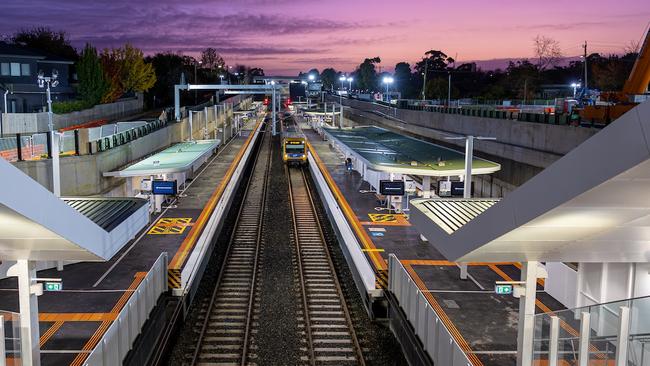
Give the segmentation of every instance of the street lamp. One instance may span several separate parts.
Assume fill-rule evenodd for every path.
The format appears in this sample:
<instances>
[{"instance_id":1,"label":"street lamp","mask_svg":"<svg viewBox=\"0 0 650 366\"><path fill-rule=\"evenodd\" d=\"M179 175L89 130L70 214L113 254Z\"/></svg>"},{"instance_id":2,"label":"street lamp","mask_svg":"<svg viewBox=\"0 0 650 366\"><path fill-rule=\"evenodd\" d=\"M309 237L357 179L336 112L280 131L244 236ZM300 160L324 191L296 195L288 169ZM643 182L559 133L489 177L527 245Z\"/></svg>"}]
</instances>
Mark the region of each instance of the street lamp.
<instances>
[{"instance_id":1,"label":"street lamp","mask_svg":"<svg viewBox=\"0 0 650 366\"><path fill-rule=\"evenodd\" d=\"M349 94L351 91L351 84L353 80L353 78L352 77L348 77L347 80L349 83Z\"/></svg>"},{"instance_id":2,"label":"street lamp","mask_svg":"<svg viewBox=\"0 0 650 366\"><path fill-rule=\"evenodd\" d=\"M197 78L197 64L200 65L202 64L202 61L198 61L194 63L194 82L195 84L199 84ZM195 89L195 106L198 102L197 101L197 89Z\"/></svg>"},{"instance_id":3,"label":"street lamp","mask_svg":"<svg viewBox=\"0 0 650 366\"><path fill-rule=\"evenodd\" d=\"M394 82L394 78L388 76L383 78L383 83L386 84L386 101L389 102L390 102L389 89L389 85L393 83Z\"/></svg>"},{"instance_id":4,"label":"street lamp","mask_svg":"<svg viewBox=\"0 0 650 366\"><path fill-rule=\"evenodd\" d=\"M39 88L46 88L46 92L48 109L48 127L51 139L52 170L53 188L53 192L57 197L61 197L60 176L59 153L59 141L58 134L54 131L53 119L52 104L50 88L57 87L59 83L58 79L58 71L53 68L51 76L44 76L43 71L39 71L37 81Z\"/></svg>"},{"instance_id":5,"label":"street lamp","mask_svg":"<svg viewBox=\"0 0 650 366\"><path fill-rule=\"evenodd\" d=\"M581 84L579 83L572 83L571 85L573 88L573 95L574 99L576 97L577 89L577 88L581 87Z\"/></svg>"},{"instance_id":6,"label":"street lamp","mask_svg":"<svg viewBox=\"0 0 650 366\"><path fill-rule=\"evenodd\" d=\"M315 79L315 75L311 74L310 75L309 73L308 78L310 81L314 81Z\"/></svg>"}]
</instances>

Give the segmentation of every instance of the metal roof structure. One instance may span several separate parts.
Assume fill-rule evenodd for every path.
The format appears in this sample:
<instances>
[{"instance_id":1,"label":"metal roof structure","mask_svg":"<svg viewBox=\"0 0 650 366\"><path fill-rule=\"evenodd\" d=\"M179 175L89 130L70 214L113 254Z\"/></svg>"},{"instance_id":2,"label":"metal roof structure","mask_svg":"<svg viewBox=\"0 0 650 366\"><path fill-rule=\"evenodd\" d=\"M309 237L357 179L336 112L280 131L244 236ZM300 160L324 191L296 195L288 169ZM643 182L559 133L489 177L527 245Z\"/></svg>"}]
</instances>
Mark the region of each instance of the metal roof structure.
<instances>
[{"instance_id":1,"label":"metal roof structure","mask_svg":"<svg viewBox=\"0 0 650 366\"><path fill-rule=\"evenodd\" d=\"M214 151L221 144L221 140L199 140L187 142L183 142L173 145L166 149L149 157L118 171L107 172L103 173L104 176L125 177L134 177L184 172L194 169L196 164L201 165L204 159L212 155Z\"/></svg>"},{"instance_id":2,"label":"metal roof structure","mask_svg":"<svg viewBox=\"0 0 650 366\"><path fill-rule=\"evenodd\" d=\"M95 198L72 198L65 200L59 199L38 183L4 160L0 158L0 175L4 181L0 192L0 260L74 260L97 261L108 260L149 223L149 215L147 202L141 199Z\"/></svg>"},{"instance_id":3,"label":"metal roof structure","mask_svg":"<svg viewBox=\"0 0 650 366\"><path fill-rule=\"evenodd\" d=\"M136 212L143 206L147 204L146 200L131 198L87 198L63 197L62 200L106 231L109 232L118 226Z\"/></svg>"},{"instance_id":4,"label":"metal roof structure","mask_svg":"<svg viewBox=\"0 0 650 366\"><path fill-rule=\"evenodd\" d=\"M447 234L451 234L478 216L499 201L499 199L447 199L441 198L439 199L420 199L412 200L411 204L426 215L432 221L445 231Z\"/></svg>"},{"instance_id":5,"label":"metal roof structure","mask_svg":"<svg viewBox=\"0 0 650 366\"><path fill-rule=\"evenodd\" d=\"M374 126L340 129L324 128L325 133L341 147L363 161L371 169L381 171L422 176L434 176L441 177L461 175L465 175L464 164L465 154L458 151L399 134ZM484 159L474 158L472 162L472 175L495 173L502 167L498 164Z\"/></svg>"},{"instance_id":6,"label":"metal roof structure","mask_svg":"<svg viewBox=\"0 0 650 366\"><path fill-rule=\"evenodd\" d=\"M432 221L422 200L413 200L414 205L410 218L420 232L448 259L461 262L480 261L539 261L562 262L649 262L650 252L650 100L631 110L476 217L450 233Z\"/></svg>"}]
</instances>

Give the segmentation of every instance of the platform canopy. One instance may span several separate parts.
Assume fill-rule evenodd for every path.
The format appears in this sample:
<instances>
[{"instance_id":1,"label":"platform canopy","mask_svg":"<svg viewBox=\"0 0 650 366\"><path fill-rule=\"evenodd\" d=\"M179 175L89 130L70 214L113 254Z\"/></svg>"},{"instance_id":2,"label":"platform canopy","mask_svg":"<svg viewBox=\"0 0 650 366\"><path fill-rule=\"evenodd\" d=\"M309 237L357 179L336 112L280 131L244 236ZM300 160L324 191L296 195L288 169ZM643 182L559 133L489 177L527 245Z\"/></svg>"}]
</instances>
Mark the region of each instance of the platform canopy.
<instances>
[{"instance_id":1,"label":"platform canopy","mask_svg":"<svg viewBox=\"0 0 650 366\"><path fill-rule=\"evenodd\" d=\"M97 261L108 260L149 223L147 201L139 199L125 198L70 198L60 199L5 160L0 159L0 177L2 177L2 187L0 191L0 260L78 260Z\"/></svg>"},{"instance_id":2,"label":"platform canopy","mask_svg":"<svg viewBox=\"0 0 650 366\"><path fill-rule=\"evenodd\" d=\"M573 150L501 200L456 229L450 232L433 220L429 208L434 200L413 200L411 220L420 232L451 261L525 261L530 260L564 262L649 262L650 256L650 102L645 102L630 111Z\"/></svg>"},{"instance_id":3,"label":"platform canopy","mask_svg":"<svg viewBox=\"0 0 650 366\"><path fill-rule=\"evenodd\" d=\"M126 177L136 177L163 174L179 173L189 171L203 164L207 158L211 156L221 143L221 140L200 140L177 143L164 150L138 162L118 171L104 172L103 176Z\"/></svg>"},{"instance_id":4,"label":"platform canopy","mask_svg":"<svg viewBox=\"0 0 650 366\"><path fill-rule=\"evenodd\" d=\"M370 169L392 173L438 177L457 176L465 174L464 165L465 154L448 148L399 134L374 126L340 129L323 129L330 139L338 143L339 147L363 161ZM484 159L474 158L472 162L472 175L489 174L500 170L500 165Z\"/></svg>"}]
</instances>

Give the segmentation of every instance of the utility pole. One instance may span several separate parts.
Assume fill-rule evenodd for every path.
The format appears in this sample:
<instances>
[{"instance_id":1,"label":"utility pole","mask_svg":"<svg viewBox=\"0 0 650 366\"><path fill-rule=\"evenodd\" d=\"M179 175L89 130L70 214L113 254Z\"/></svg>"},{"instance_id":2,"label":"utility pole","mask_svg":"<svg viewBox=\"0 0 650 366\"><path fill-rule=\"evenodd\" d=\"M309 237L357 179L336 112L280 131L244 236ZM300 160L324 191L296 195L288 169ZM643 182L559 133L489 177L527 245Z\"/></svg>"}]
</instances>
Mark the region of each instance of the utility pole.
<instances>
[{"instance_id":1,"label":"utility pole","mask_svg":"<svg viewBox=\"0 0 650 366\"><path fill-rule=\"evenodd\" d=\"M584 90L586 91L588 87L588 78L587 80L588 74L587 54L587 42L586 40L583 46L584 52Z\"/></svg>"},{"instance_id":2,"label":"utility pole","mask_svg":"<svg viewBox=\"0 0 650 366\"><path fill-rule=\"evenodd\" d=\"M451 107L451 73L449 70L448 75L448 96L447 103L448 107Z\"/></svg>"},{"instance_id":3,"label":"utility pole","mask_svg":"<svg viewBox=\"0 0 650 366\"><path fill-rule=\"evenodd\" d=\"M428 63L428 57L425 61L425 66L423 74L423 79L422 94L422 98L423 102L426 98L425 91L427 81Z\"/></svg>"},{"instance_id":4,"label":"utility pole","mask_svg":"<svg viewBox=\"0 0 650 366\"><path fill-rule=\"evenodd\" d=\"M524 90L523 101L523 105L526 105L527 99L527 79L525 79L524 82Z\"/></svg>"}]
</instances>

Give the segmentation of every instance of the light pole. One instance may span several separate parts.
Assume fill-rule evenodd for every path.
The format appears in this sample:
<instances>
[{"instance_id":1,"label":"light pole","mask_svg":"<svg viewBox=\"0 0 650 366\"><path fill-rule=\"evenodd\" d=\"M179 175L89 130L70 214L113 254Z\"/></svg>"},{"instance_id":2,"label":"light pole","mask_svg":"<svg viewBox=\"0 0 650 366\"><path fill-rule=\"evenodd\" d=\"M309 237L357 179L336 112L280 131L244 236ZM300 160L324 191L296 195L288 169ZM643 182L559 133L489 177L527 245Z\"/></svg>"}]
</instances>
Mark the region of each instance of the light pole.
<instances>
[{"instance_id":1,"label":"light pole","mask_svg":"<svg viewBox=\"0 0 650 366\"><path fill-rule=\"evenodd\" d=\"M571 85L573 88L573 98L577 97L576 96L577 90L577 88L581 87L581 84L579 83L572 83Z\"/></svg>"},{"instance_id":2,"label":"light pole","mask_svg":"<svg viewBox=\"0 0 650 366\"><path fill-rule=\"evenodd\" d=\"M392 77L384 77L383 79L383 83L386 84L386 102L390 103L389 89L389 85L393 83L394 82L394 78Z\"/></svg>"},{"instance_id":3,"label":"light pole","mask_svg":"<svg viewBox=\"0 0 650 366\"><path fill-rule=\"evenodd\" d=\"M197 78L197 64L200 65L202 64L202 61L198 61L194 63L194 82L195 84L199 84ZM197 91L195 88L195 103L193 104L197 105Z\"/></svg>"},{"instance_id":4,"label":"light pole","mask_svg":"<svg viewBox=\"0 0 650 366\"><path fill-rule=\"evenodd\" d=\"M348 94L349 93L350 95L351 91L351 84L353 80L353 78L352 77L348 77L347 80L349 84Z\"/></svg>"},{"instance_id":5,"label":"light pole","mask_svg":"<svg viewBox=\"0 0 650 366\"><path fill-rule=\"evenodd\" d=\"M473 156L473 144L474 140L496 140L496 137L483 137L468 135L469 136L449 137L444 139L451 140L460 140L464 139L466 143L465 152L465 170L464 185L463 198L467 199L472 197L471 196L472 166Z\"/></svg>"},{"instance_id":6,"label":"light pole","mask_svg":"<svg viewBox=\"0 0 650 366\"><path fill-rule=\"evenodd\" d=\"M60 177L59 152L59 135L54 131L53 119L52 104L50 88L58 87L58 71L53 68L51 76L44 76L43 72L39 70L37 81L39 88L46 88L46 92L48 109L48 127L51 139L52 170L53 192L57 198L61 196Z\"/></svg>"}]
</instances>

